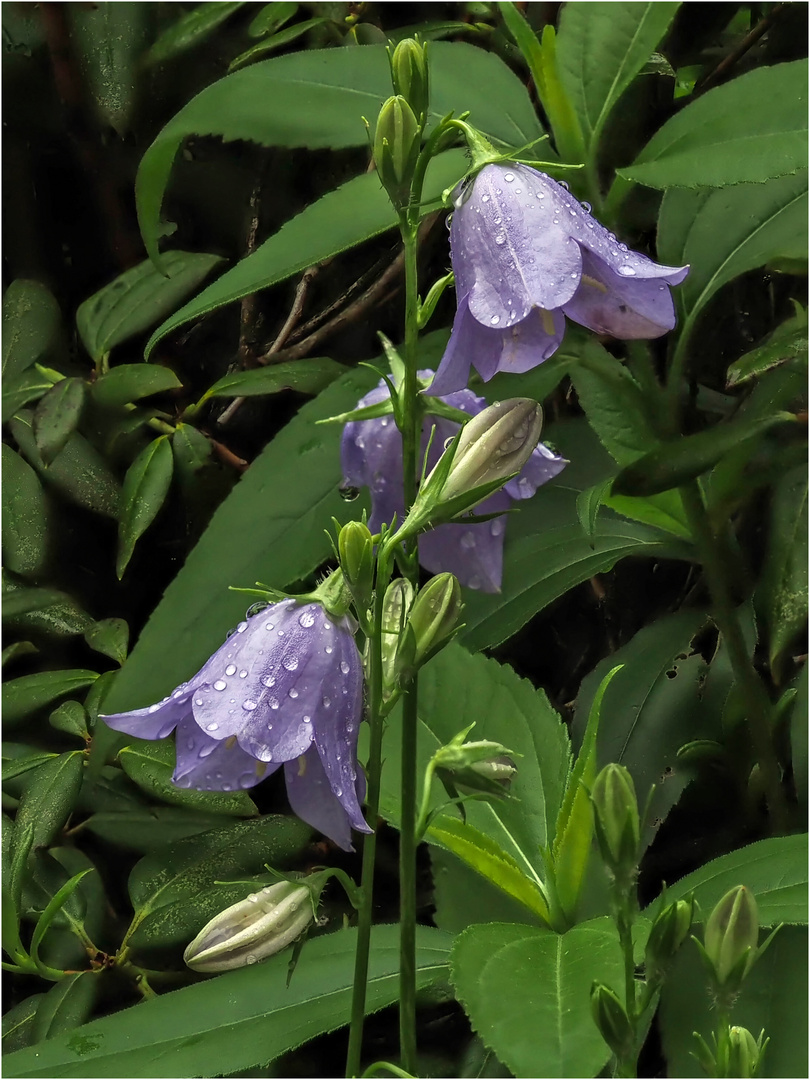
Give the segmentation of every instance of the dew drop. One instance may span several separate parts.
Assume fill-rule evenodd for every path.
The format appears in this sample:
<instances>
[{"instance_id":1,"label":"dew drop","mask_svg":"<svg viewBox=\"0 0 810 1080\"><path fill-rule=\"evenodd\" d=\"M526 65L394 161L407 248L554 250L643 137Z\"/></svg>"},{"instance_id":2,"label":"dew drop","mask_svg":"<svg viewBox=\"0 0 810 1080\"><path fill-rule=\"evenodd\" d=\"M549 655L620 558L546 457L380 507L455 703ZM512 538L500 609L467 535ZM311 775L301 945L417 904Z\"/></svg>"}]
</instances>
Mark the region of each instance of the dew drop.
<instances>
[{"instance_id":1,"label":"dew drop","mask_svg":"<svg viewBox=\"0 0 810 1080\"><path fill-rule=\"evenodd\" d=\"M311 717L308 715L304 715L302 719L304 724L308 725L311 724Z\"/></svg>"},{"instance_id":2,"label":"dew drop","mask_svg":"<svg viewBox=\"0 0 810 1080\"><path fill-rule=\"evenodd\" d=\"M270 707L274 711L279 709L280 705L279 700L275 697L270 697L268 703Z\"/></svg>"},{"instance_id":3,"label":"dew drop","mask_svg":"<svg viewBox=\"0 0 810 1080\"><path fill-rule=\"evenodd\" d=\"M275 685L276 681L275 677L271 675L266 675L259 680L265 687L269 688Z\"/></svg>"},{"instance_id":4,"label":"dew drop","mask_svg":"<svg viewBox=\"0 0 810 1080\"><path fill-rule=\"evenodd\" d=\"M498 234L495 238L496 245L501 246L505 244L505 236L502 234Z\"/></svg>"},{"instance_id":5,"label":"dew drop","mask_svg":"<svg viewBox=\"0 0 810 1080\"><path fill-rule=\"evenodd\" d=\"M230 664L225 670L225 675L230 676L234 675L236 672L236 665Z\"/></svg>"},{"instance_id":6,"label":"dew drop","mask_svg":"<svg viewBox=\"0 0 810 1080\"><path fill-rule=\"evenodd\" d=\"M328 630L332 629L332 624L327 620L325 620L323 624L323 629Z\"/></svg>"},{"instance_id":7,"label":"dew drop","mask_svg":"<svg viewBox=\"0 0 810 1080\"><path fill-rule=\"evenodd\" d=\"M513 173L506 173L504 176L504 180L509 183L513 182L515 178Z\"/></svg>"},{"instance_id":8,"label":"dew drop","mask_svg":"<svg viewBox=\"0 0 810 1080\"><path fill-rule=\"evenodd\" d=\"M270 631L274 629L276 625L271 622L268 622L265 626L266 631Z\"/></svg>"},{"instance_id":9,"label":"dew drop","mask_svg":"<svg viewBox=\"0 0 810 1080\"><path fill-rule=\"evenodd\" d=\"M334 794L339 798L342 796L343 792L342 786L338 786L334 788Z\"/></svg>"},{"instance_id":10,"label":"dew drop","mask_svg":"<svg viewBox=\"0 0 810 1080\"><path fill-rule=\"evenodd\" d=\"M581 203L582 207L586 212L586 213L590 213L592 209L592 208L591 204L585 201Z\"/></svg>"},{"instance_id":11,"label":"dew drop","mask_svg":"<svg viewBox=\"0 0 810 1080\"><path fill-rule=\"evenodd\" d=\"M595 226L594 227L594 222L590 220L589 219L586 223L587 227L592 230Z\"/></svg>"},{"instance_id":12,"label":"dew drop","mask_svg":"<svg viewBox=\"0 0 810 1080\"><path fill-rule=\"evenodd\" d=\"M217 747L218 743L210 743L210 744L202 746L198 752L198 756L200 759L204 759L211 755Z\"/></svg>"},{"instance_id":13,"label":"dew drop","mask_svg":"<svg viewBox=\"0 0 810 1080\"><path fill-rule=\"evenodd\" d=\"M212 722L207 725L206 728L207 731L212 732L218 730L219 726L217 722Z\"/></svg>"},{"instance_id":14,"label":"dew drop","mask_svg":"<svg viewBox=\"0 0 810 1080\"><path fill-rule=\"evenodd\" d=\"M248 673L246 669L242 669L239 673L239 677L243 679L246 678Z\"/></svg>"},{"instance_id":15,"label":"dew drop","mask_svg":"<svg viewBox=\"0 0 810 1080\"><path fill-rule=\"evenodd\" d=\"M277 633L277 637L281 637L285 636L285 631L283 630L278 630Z\"/></svg>"},{"instance_id":16,"label":"dew drop","mask_svg":"<svg viewBox=\"0 0 810 1080\"><path fill-rule=\"evenodd\" d=\"M495 537L499 536L503 533L504 527L504 523L499 519L497 519L492 521L490 528L491 535Z\"/></svg>"},{"instance_id":17,"label":"dew drop","mask_svg":"<svg viewBox=\"0 0 810 1080\"><path fill-rule=\"evenodd\" d=\"M480 589L481 585L481 578L476 575L470 578L468 584L471 589Z\"/></svg>"},{"instance_id":18,"label":"dew drop","mask_svg":"<svg viewBox=\"0 0 810 1080\"><path fill-rule=\"evenodd\" d=\"M545 198L545 193L543 192L537 192L536 195L537 200L541 200Z\"/></svg>"},{"instance_id":19,"label":"dew drop","mask_svg":"<svg viewBox=\"0 0 810 1080\"><path fill-rule=\"evenodd\" d=\"M299 617L299 624L303 627L307 628L312 626L315 621L315 613L310 609L306 609Z\"/></svg>"},{"instance_id":20,"label":"dew drop","mask_svg":"<svg viewBox=\"0 0 810 1080\"><path fill-rule=\"evenodd\" d=\"M560 187L561 186L564 190L568 191L569 190L569 186L567 182L566 182L562 180L558 182Z\"/></svg>"},{"instance_id":21,"label":"dew drop","mask_svg":"<svg viewBox=\"0 0 810 1080\"><path fill-rule=\"evenodd\" d=\"M497 325L500 321L500 316L496 315L493 315L490 320L491 324L493 325Z\"/></svg>"},{"instance_id":22,"label":"dew drop","mask_svg":"<svg viewBox=\"0 0 810 1080\"><path fill-rule=\"evenodd\" d=\"M348 675L350 670L350 666L347 661L343 660L340 664L340 669L343 674Z\"/></svg>"},{"instance_id":23,"label":"dew drop","mask_svg":"<svg viewBox=\"0 0 810 1080\"><path fill-rule=\"evenodd\" d=\"M331 700L329 697L325 696L322 699L322 703L324 707L325 708L329 708L331 705Z\"/></svg>"},{"instance_id":24,"label":"dew drop","mask_svg":"<svg viewBox=\"0 0 810 1080\"><path fill-rule=\"evenodd\" d=\"M239 633L243 633L247 628L248 624L246 621L242 621L237 625L236 630Z\"/></svg>"},{"instance_id":25,"label":"dew drop","mask_svg":"<svg viewBox=\"0 0 810 1080\"><path fill-rule=\"evenodd\" d=\"M573 209L569 209L569 215L575 218L577 217L577 211Z\"/></svg>"},{"instance_id":26,"label":"dew drop","mask_svg":"<svg viewBox=\"0 0 810 1080\"><path fill-rule=\"evenodd\" d=\"M294 672L298 668L299 664L298 658L294 656L290 656L283 660L283 666L287 671Z\"/></svg>"},{"instance_id":27,"label":"dew drop","mask_svg":"<svg viewBox=\"0 0 810 1080\"><path fill-rule=\"evenodd\" d=\"M195 704L199 706L203 706L203 699L201 698L196 698L195 700Z\"/></svg>"},{"instance_id":28,"label":"dew drop","mask_svg":"<svg viewBox=\"0 0 810 1080\"><path fill-rule=\"evenodd\" d=\"M342 499L347 502L355 501L358 497L360 492L358 488L349 486L339 488L339 494Z\"/></svg>"},{"instance_id":29,"label":"dew drop","mask_svg":"<svg viewBox=\"0 0 810 1080\"><path fill-rule=\"evenodd\" d=\"M158 711L161 707L161 703L157 703L150 706L148 710L150 714Z\"/></svg>"},{"instance_id":30,"label":"dew drop","mask_svg":"<svg viewBox=\"0 0 810 1080\"><path fill-rule=\"evenodd\" d=\"M333 646L329 645L325 647L324 651L327 655L331 655L334 651Z\"/></svg>"},{"instance_id":31,"label":"dew drop","mask_svg":"<svg viewBox=\"0 0 810 1080\"><path fill-rule=\"evenodd\" d=\"M288 696L293 700L298 698L299 694L298 690L294 688L291 688L288 693Z\"/></svg>"},{"instance_id":32,"label":"dew drop","mask_svg":"<svg viewBox=\"0 0 810 1080\"><path fill-rule=\"evenodd\" d=\"M486 203L490 201L490 195L485 193L482 197L482 202Z\"/></svg>"},{"instance_id":33,"label":"dew drop","mask_svg":"<svg viewBox=\"0 0 810 1080\"><path fill-rule=\"evenodd\" d=\"M225 691L227 684L224 680L218 680L213 683L214 689L218 691Z\"/></svg>"},{"instance_id":34,"label":"dew drop","mask_svg":"<svg viewBox=\"0 0 810 1080\"><path fill-rule=\"evenodd\" d=\"M243 710L250 712L257 708L257 703L252 700L248 699L242 702L242 706Z\"/></svg>"},{"instance_id":35,"label":"dew drop","mask_svg":"<svg viewBox=\"0 0 810 1080\"><path fill-rule=\"evenodd\" d=\"M628 265L623 265L618 268L618 273L623 276L635 276L636 272L634 268Z\"/></svg>"},{"instance_id":36,"label":"dew drop","mask_svg":"<svg viewBox=\"0 0 810 1080\"><path fill-rule=\"evenodd\" d=\"M460 546L465 549L469 550L475 547L475 538L473 533L468 531L469 532L464 533L460 541Z\"/></svg>"},{"instance_id":37,"label":"dew drop","mask_svg":"<svg viewBox=\"0 0 810 1080\"><path fill-rule=\"evenodd\" d=\"M223 783L222 786L222 790L226 792L232 791L233 787L230 783Z\"/></svg>"}]
</instances>

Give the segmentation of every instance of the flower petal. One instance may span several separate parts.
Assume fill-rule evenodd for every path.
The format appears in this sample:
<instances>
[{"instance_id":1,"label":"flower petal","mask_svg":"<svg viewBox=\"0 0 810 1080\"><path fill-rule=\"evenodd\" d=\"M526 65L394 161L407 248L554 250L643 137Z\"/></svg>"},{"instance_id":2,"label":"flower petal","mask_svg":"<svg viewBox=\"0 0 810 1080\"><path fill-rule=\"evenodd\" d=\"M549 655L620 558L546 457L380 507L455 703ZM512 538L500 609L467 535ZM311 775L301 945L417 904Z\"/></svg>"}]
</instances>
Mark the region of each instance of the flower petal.
<instances>
[{"instance_id":1,"label":"flower petal","mask_svg":"<svg viewBox=\"0 0 810 1080\"><path fill-rule=\"evenodd\" d=\"M367 486L371 491L372 511L368 527L376 533L383 522L390 522L396 512L400 517L404 509L404 502L396 482L391 483L391 478L402 474L402 447L401 438L392 414L371 420L350 422L345 425L341 443L341 461L345 484L358 487ZM384 383L362 398L357 407L362 408L387 400L389 396L388 388Z\"/></svg>"},{"instance_id":2,"label":"flower petal","mask_svg":"<svg viewBox=\"0 0 810 1080\"><path fill-rule=\"evenodd\" d=\"M124 713L101 715L101 719L111 728L147 740L156 740L168 736L181 721L191 713L191 707L188 702L191 691L185 692L186 683L176 689L173 695L154 705Z\"/></svg>"},{"instance_id":3,"label":"flower petal","mask_svg":"<svg viewBox=\"0 0 810 1080\"><path fill-rule=\"evenodd\" d=\"M433 573L452 572L463 586L489 593L499 593L502 579L503 547L506 524L506 517L499 517L487 522L446 524L426 533L420 538L420 562ZM477 508L478 513L494 513L507 510L511 501L503 492L497 492Z\"/></svg>"},{"instance_id":4,"label":"flower petal","mask_svg":"<svg viewBox=\"0 0 810 1080\"><path fill-rule=\"evenodd\" d=\"M339 847L346 851L354 851L351 841L351 825L345 810L331 788L316 749L313 745L306 753L296 760L285 763L285 779L290 806L295 815L329 838ZM366 826L362 831L370 831Z\"/></svg>"},{"instance_id":5,"label":"flower petal","mask_svg":"<svg viewBox=\"0 0 810 1080\"><path fill-rule=\"evenodd\" d=\"M523 321L502 332L501 337L501 351L496 365L489 375L476 365L479 373L487 382L496 371L502 372L521 373L532 369L552 355L558 348L563 338L565 329L565 320L561 310L552 311L533 309Z\"/></svg>"},{"instance_id":6,"label":"flower petal","mask_svg":"<svg viewBox=\"0 0 810 1080\"><path fill-rule=\"evenodd\" d=\"M279 764L267 765L241 749L235 739L216 740L206 735L190 717L178 726L176 749L176 766L172 781L179 787L201 790L232 791L253 787L278 768Z\"/></svg>"},{"instance_id":7,"label":"flower petal","mask_svg":"<svg viewBox=\"0 0 810 1080\"><path fill-rule=\"evenodd\" d=\"M451 335L438 369L431 384L425 392L433 396L442 396L466 388L474 353L481 348L481 332L488 333L470 314L468 304L468 295L459 293L459 300ZM489 331L489 338L483 337L484 344L497 341L497 335Z\"/></svg>"},{"instance_id":8,"label":"flower petal","mask_svg":"<svg viewBox=\"0 0 810 1080\"><path fill-rule=\"evenodd\" d=\"M541 442L533 452L520 474L508 482L504 489L508 495L517 500L528 498L534 495L538 488L559 474L569 463L567 459L555 454Z\"/></svg>"}]
</instances>

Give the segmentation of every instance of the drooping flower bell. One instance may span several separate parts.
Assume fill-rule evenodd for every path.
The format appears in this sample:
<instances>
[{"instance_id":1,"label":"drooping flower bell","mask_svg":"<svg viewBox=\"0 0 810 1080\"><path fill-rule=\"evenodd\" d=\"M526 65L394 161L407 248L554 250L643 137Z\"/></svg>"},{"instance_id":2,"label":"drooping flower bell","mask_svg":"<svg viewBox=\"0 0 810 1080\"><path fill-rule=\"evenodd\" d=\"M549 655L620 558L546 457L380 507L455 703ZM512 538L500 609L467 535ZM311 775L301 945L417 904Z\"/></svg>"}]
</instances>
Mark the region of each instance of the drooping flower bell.
<instances>
[{"instance_id":1,"label":"drooping flower bell","mask_svg":"<svg viewBox=\"0 0 810 1080\"><path fill-rule=\"evenodd\" d=\"M346 423L342 437L341 456L345 483L354 487L369 486L373 505L368 528L375 533L396 514L401 524L405 508L402 480L402 440L392 415ZM499 592L502 578L503 548L506 524L502 516L486 522L445 524L424 533L420 539L420 561L431 573L450 572L465 586L487 592ZM533 452L520 474L475 508L478 515L505 513L513 500L530 498L539 487L558 474L568 462L540 443ZM427 416L423 423L421 453L424 457L432 426L436 428L428 455L428 470L432 469L440 457L446 442L458 432L459 425L443 417ZM474 417L486 407L486 401L467 389L443 396L445 403ZM389 395L388 387L382 381L379 386L361 399L358 409L385 401ZM425 369L418 374L425 382L431 378L432 372Z\"/></svg>"},{"instance_id":2,"label":"drooping flower bell","mask_svg":"<svg viewBox=\"0 0 810 1080\"><path fill-rule=\"evenodd\" d=\"M618 242L563 185L529 166L488 164L464 190L457 190L450 235L451 253L458 303L453 332L429 393L442 395L466 387L471 363L486 382L498 371L526 372L551 356L562 341L567 317L599 333L626 339L658 337L675 327L675 311L669 288L685 279L689 268L664 267Z\"/></svg>"},{"instance_id":3,"label":"drooping flower bell","mask_svg":"<svg viewBox=\"0 0 810 1080\"><path fill-rule=\"evenodd\" d=\"M149 707L102 717L110 727L144 739L161 739L177 728L175 785L202 790L231 791L252 787L284 764L287 793L294 812L345 850L351 850L350 828L369 833L360 808L364 781L357 764L356 748L362 711L363 668L349 618L330 616L318 602L302 603L290 599L270 606L247 618L189 681L180 684L169 697Z\"/></svg>"}]
</instances>

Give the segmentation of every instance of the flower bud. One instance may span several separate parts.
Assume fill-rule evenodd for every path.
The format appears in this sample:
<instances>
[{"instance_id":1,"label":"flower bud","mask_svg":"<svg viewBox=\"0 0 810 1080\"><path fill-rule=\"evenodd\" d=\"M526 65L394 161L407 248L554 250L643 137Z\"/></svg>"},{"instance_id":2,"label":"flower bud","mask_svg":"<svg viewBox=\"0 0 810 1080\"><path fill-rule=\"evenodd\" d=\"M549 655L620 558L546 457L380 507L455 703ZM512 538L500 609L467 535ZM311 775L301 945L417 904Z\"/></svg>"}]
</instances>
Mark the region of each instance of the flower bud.
<instances>
[{"instance_id":1,"label":"flower bud","mask_svg":"<svg viewBox=\"0 0 810 1080\"><path fill-rule=\"evenodd\" d=\"M391 57L391 74L395 93L405 98L412 110L420 126L423 127L427 118L429 103L429 75L427 59L427 47L417 40L410 38L401 41L395 48Z\"/></svg>"},{"instance_id":2,"label":"flower bud","mask_svg":"<svg viewBox=\"0 0 810 1080\"><path fill-rule=\"evenodd\" d=\"M447 744L439 748L433 755L432 765L436 773L444 783L472 792L484 792L503 797L516 771L514 763L508 755L513 752L498 742L487 740L465 742L473 725L458 734Z\"/></svg>"},{"instance_id":3,"label":"flower bud","mask_svg":"<svg viewBox=\"0 0 810 1080\"><path fill-rule=\"evenodd\" d=\"M373 545L371 533L364 523L352 520L341 529L338 539L338 550L344 578L359 608L366 609L370 603L373 586Z\"/></svg>"},{"instance_id":4,"label":"flower bud","mask_svg":"<svg viewBox=\"0 0 810 1080\"><path fill-rule=\"evenodd\" d=\"M637 800L632 778L626 768L613 762L602 769L596 778L591 794L594 811L594 823L596 836L605 865L617 876L626 877L633 873L637 865L640 839L640 826Z\"/></svg>"},{"instance_id":5,"label":"flower bud","mask_svg":"<svg viewBox=\"0 0 810 1080\"><path fill-rule=\"evenodd\" d=\"M373 147L373 157L379 177L396 208L402 208L408 203L414 166L420 149L421 135L418 123L410 106L404 97L396 96L388 99L383 105L377 121Z\"/></svg>"},{"instance_id":6,"label":"flower bud","mask_svg":"<svg viewBox=\"0 0 810 1080\"><path fill-rule=\"evenodd\" d=\"M310 888L292 882L282 881L250 895L245 899L222 911L209 922L184 951L184 962L192 969L205 972L218 972L246 966L279 952L296 939L314 918L314 907Z\"/></svg>"},{"instance_id":7,"label":"flower bud","mask_svg":"<svg viewBox=\"0 0 810 1080\"><path fill-rule=\"evenodd\" d=\"M590 1002L593 1018L603 1038L613 1053L622 1058L632 1046L634 1037L632 1027L624 1007L613 990L603 984L594 983L591 990Z\"/></svg>"},{"instance_id":8,"label":"flower bud","mask_svg":"<svg viewBox=\"0 0 810 1080\"><path fill-rule=\"evenodd\" d=\"M704 934L704 949L718 986L725 987L728 983L731 990L737 989L755 957L759 933L758 912L754 895L744 886L740 885L732 889L718 902L707 921Z\"/></svg>"},{"instance_id":9,"label":"flower bud","mask_svg":"<svg viewBox=\"0 0 810 1080\"><path fill-rule=\"evenodd\" d=\"M413 634L415 645L412 662L416 667L423 663L448 640L455 630L463 606L460 586L454 575L446 572L433 577L417 595L410 614L406 634Z\"/></svg>"},{"instance_id":10,"label":"flower bud","mask_svg":"<svg viewBox=\"0 0 810 1080\"><path fill-rule=\"evenodd\" d=\"M759 1074L759 1070L768 1040L763 1040L764 1030L760 1035L759 1041L755 1040L750 1031L742 1027L734 1026L729 1029L727 1044L727 1060L722 1071L718 1070L718 1075L730 1078L753 1078Z\"/></svg>"},{"instance_id":11,"label":"flower bud","mask_svg":"<svg viewBox=\"0 0 810 1080\"><path fill-rule=\"evenodd\" d=\"M646 946L645 957L645 970L647 979L656 982L662 980L672 960L688 936L693 921L694 900L678 900L665 907L654 921Z\"/></svg>"},{"instance_id":12,"label":"flower bud","mask_svg":"<svg viewBox=\"0 0 810 1080\"><path fill-rule=\"evenodd\" d=\"M407 639L404 631L413 602L415 593L412 585L404 578L397 578L387 588L383 602L381 643L383 678L385 689L389 691L397 687L398 655L402 656L401 639ZM416 647L412 636L408 639L412 649Z\"/></svg>"},{"instance_id":13,"label":"flower bud","mask_svg":"<svg viewBox=\"0 0 810 1080\"><path fill-rule=\"evenodd\" d=\"M516 398L490 406L474 417L463 427L448 476L441 491L442 500L447 502L480 486L507 479L522 469L538 442L542 424L542 408L532 399Z\"/></svg>"}]
</instances>

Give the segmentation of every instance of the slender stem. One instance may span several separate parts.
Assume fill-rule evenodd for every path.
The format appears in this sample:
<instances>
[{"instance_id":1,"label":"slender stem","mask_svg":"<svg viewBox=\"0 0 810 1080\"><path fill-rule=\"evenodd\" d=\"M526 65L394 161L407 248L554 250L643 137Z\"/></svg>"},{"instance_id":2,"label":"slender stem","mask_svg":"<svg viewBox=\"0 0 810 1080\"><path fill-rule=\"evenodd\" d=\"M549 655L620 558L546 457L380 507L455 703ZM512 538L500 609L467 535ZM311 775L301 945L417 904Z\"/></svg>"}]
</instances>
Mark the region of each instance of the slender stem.
<instances>
[{"instance_id":1,"label":"slender stem","mask_svg":"<svg viewBox=\"0 0 810 1080\"><path fill-rule=\"evenodd\" d=\"M732 597L733 593L728 576L728 564L724 556L725 546L713 530L698 483L694 481L679 488L690 526L698 545L712 600L714 618L727 647L735 679L747 702L749 727L758 762L765 784L767 803L775 833L784 833L787 828L787 811L771 729L771 704L766 690L752 662Z\"/></svg>"},{"instance_id":2,"label":"slender stem","mask_svg":"<svg viewBox=\"0 0 810 1080\"><path fill-rule=\"evenodd\" d=\"M633 942L632 932L637 903L635 882L631 879L614 881L612 903L614 916L624 963L625 1009L633 1035L632 1043L621 1055L617 1055L617 1074L622 1077L635 1077L637 1072L637 1028L639 1013L637 1002L637 991Z\"/></svg>"},{"instance_id":3,"label":"slender stem","mask_svg":"<svg viewBox=\"0 0 810 1080\"><path fill-rule=\"evenodd\" d=\"M361 879L361 904L358 915L358 934L355 961L350 1032L347 1056L346 1074L348 1078L357 1077L360 1071L363 1029L365 1012L373 906L373 888L375 865L382 754L383 721L381 717L382 693L382 616L384 595L388 577L387 568L381 560L378 569L375 597L374 632L370 639L370 661L368 718L371 732L370 751L367 766L367 814L374 831L364 837Z\"/></svg>"}]
</instances>

